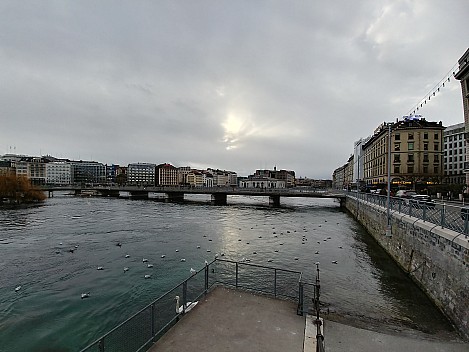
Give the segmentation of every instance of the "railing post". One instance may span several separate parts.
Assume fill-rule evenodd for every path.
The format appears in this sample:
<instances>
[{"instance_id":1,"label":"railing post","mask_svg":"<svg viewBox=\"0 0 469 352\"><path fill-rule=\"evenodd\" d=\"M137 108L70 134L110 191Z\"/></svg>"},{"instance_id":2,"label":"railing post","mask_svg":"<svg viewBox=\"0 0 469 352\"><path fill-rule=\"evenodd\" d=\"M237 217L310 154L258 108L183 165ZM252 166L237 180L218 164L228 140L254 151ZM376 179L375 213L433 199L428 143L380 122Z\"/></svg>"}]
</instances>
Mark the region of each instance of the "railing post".
<instances>
[{"instance_id":1,"label":"railing post","mask_svg":"<svg viewBox=\"0 0 469 352\"><path fill-rule=\"evenodd\" d=\"M235 283L235 287L238 288L238 262L236 262L236 268Z\"/></svg>"},{"instance_id":2,"label":"railing post","mask_svg":"<svg viewBox=\"0 0 469 352\"><path fill-rule=\"evenodd\" d=\"M187 281L186 279L183 283L183 314L185 314L185 310L187 301Z\"/></svg>"},{"instance_id":3,"label":"railing post","mask_svg":"<svg viewBox=\"0 0 469 352\"><path fill-rule=\"evenodd\" d=\"M104 341L102 338L100 341L99 339L98 348L99 352L104 352L105 350Z\"/></svg>"},{"instance_id":4,"label":"railing post","mask_svg":"<svg viewBox=\"0 0 469 352\"><path fill-rule=\"evenodd\" d=\"M440 224L443 229L445 226L445 204L443 204L443 206L441 210L441 215Z\"/></svg>"},{"instance_id":5,"label":"railing post","mask_svg":"<svg viewBox=\"0 0 469 352\"><path fill-rule=\"evenodd\" d=\"M151 305L151 333L152 339L155 335L155 306L153 302Z\"/></svg>"},{"instance_id":6,"label":"railing post","mask_svg":"<svg viewBox=\"0 0 469 352\"><path fill-rule=\"evenodd\" d=\"M303 284L300 280L299 283L299 287L298 306L297 315L303 316Z\"/></svg>"},{"instance_id":7,"label":"railing post","mask_svg":"<svg viewBox=\"0 0 469 352\"><path fill-rule=\"evenodd\" d=\"M277 298L277 269L274 269L274 297Z\"/></svg>"},{"instance_id":8,"label":"railing post","mask_svg":"<svg viewBox=\"0 0 469 352\"><path fill-rule=\"evenodd\" d=\"M205 294L207 294L208 288L209 276L208 263L206 263L205 266Z\"/></svg>"}]
</instances>

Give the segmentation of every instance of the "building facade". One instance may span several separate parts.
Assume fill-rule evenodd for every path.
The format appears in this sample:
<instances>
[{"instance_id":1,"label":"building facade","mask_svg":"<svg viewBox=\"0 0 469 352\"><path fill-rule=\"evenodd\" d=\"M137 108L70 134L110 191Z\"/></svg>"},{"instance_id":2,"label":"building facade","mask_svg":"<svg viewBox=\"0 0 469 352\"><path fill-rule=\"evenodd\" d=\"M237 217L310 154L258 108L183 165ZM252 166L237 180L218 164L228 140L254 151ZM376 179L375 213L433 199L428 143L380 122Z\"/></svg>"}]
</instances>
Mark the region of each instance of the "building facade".
<instances>
[{"instance_id":1,"label":"building facade","mask_svg":"<svg viewBox=\"0 0 469 352\"><path fill-rule=\"evenodd\" d=\"M467 149L469 146L469 61L469 48L458 61L459 65L459 71L455 74L455 78L459 80L461 84L462 97L463 103L464 120L465 128L465 143ZM466 175L466 185L469 190L469 152L466 148L465 154L466 156L464 167L464 171Z\"/></svg>"},{"instance_id":2,"label":"building facade","mask_svg":"<svg viewBox=\"0 0 469 352\"><path fill-rule=\"evenodd\" d=\"M132 163L128 164L127 171L127 184L135 186L155 186L155 171L156 165L151 163Z\"/></svg>"},{"instance_id":3,"label":"building facade","mask_svg":"<svg viewBox=\"0 0 469 352\"><path fill-rule=\"evenodd\" d=\"M391 188L425 188L428 184L441 183L443 176L443 127L441 122L429 122L420 116L404 117L395 123L384 123L376 128L375 133L363 147L364 157L364 181L368 187L387 185L388 178L388 166L390 166ZM392 138L389 139L389 132ZM389 153L392 158L389 160Z\"/></svg>"},{"instance_id":4,"label":"building facade","mask_svg":"<svg viewBox=\"0 0 469 352\"><path fill-rule=\"evenodd\" d=\"M73 178L72 181L73 183L88 184L106 184L106 167L104 164L94 161L81 161L72 161Z\"/></svg>"},{"instance_id":5,"label":"building facade","mask_svg":"<svg viewBox=\"0 0 469 352\"><path fill-rule=\"evenodd\" d=\"M160 164L156 166L155 171L156 185L159 186L177 186L178 184L178 169L174 166L170 164L166 163L162 164Z\"/></svg>"},{"instance_id":6,"label":"building facade","mask_svg":"<svg viewBox=\"0 0 469 352\"><path fill-rule=\"evenodd\" d=\"M464 172L464 164L466 156L466 143L464 139L465 129L465 123L461 123L456 125L448 126L444 131L444 179L443 183L454 184L465 184L466 180L466 176Z\"/></svg>"},{"instance_id":7,"label":"building facade","mask_svg":"<svg viewBox=\"0 0 469 352\"><path fill-rule=\"evenodd\" d=\"M51 162L46 164L46 184L51 185L70 185L72 182L72 165L68 162Z\"/></svg>"},{"instance_id":8,"label":"building facade","mask_svg":"<svg viewBox=\"0 0 469 352\"><path fill-rule=\"evenodd\" d=\"M251 188L270 189L285 188L285 182L284 180L280 180L267 177L254 177L249 179L241 180L239 186L241 188Z\"/></svg>"}]
</instances>

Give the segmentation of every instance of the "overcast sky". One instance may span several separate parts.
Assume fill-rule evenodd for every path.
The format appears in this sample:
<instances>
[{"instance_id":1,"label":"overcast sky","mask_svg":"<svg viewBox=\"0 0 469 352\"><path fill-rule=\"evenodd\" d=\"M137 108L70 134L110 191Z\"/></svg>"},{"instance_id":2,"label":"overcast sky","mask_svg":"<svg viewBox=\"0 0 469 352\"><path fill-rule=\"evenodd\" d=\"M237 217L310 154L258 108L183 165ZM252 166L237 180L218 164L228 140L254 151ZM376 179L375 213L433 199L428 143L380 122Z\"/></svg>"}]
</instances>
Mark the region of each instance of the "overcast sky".
<instances>
[{"instance_id":1,"label":"overcast sky","mask_svg":"<svg viewBox=\"0 0 469 352\"><path fill-rule=\"evenodd\" d=\"M379 124L405 115L449 72L469 46L468 33L469 0L345 0L323 1L202 0L52 1L0 0L0 154L11 152L30 155L45 155L126 165L132 162L171 163L176 166L209 167L231 170L244 177L260 168L293 169L299 177L330 178L334 169L344 164L353 151L353 142L372 133ZM460 83L452 79L419 112L429 121L442 121L445 126L464 122Z\"/></svg>"}]
</instances>

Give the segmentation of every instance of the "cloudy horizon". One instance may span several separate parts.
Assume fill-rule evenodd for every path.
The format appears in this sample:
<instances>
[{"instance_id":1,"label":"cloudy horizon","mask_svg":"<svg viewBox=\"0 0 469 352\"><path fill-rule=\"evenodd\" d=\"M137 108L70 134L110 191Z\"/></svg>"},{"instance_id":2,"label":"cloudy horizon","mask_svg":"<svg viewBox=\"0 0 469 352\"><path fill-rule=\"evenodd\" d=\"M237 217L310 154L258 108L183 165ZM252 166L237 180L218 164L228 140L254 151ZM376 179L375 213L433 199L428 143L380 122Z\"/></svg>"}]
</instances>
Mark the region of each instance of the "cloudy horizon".
<instances>
[{"instance_id":1,"label":"cloudy horizon","mask_svg":"<svg viewBox=\"0 0 469 352\"><path fill-rule=\"evenodd\" d=\"M344 164L353 152L353 142L372 134L374 129L384 121L394 121L406 114L449 74L452 79L417 112L430 121L441 121L446 126L464 122L460 83L452 78L451 71L468 47L466 18L469 13L469 2L465 0L371 0L322 2L318 1L183 1L3 1L0 5L0 78L3 84L0 90L0 155L11 152L30 155L45 155L126 165L133 162L170 163L174 165L232 170L245 177L256 169L287 169L296 171L297 177L330 179L334 169Z\"/></svg>"}]
</instances>

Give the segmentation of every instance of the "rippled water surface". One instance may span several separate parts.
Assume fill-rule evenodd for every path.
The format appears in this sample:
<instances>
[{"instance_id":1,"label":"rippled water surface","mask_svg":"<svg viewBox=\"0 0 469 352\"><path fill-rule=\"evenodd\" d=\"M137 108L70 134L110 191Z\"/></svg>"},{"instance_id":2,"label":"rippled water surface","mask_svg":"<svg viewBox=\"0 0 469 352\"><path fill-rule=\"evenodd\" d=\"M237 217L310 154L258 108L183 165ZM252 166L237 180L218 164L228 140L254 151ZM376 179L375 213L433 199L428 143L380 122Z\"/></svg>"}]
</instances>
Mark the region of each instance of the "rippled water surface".
<instances>
[{"instance_id":1,"label":"rippled water surface","mask_svg":"<svg viewBox=\"0 0 469 352\"><path fill-rule=\"evenodd\" d=\"M0 351L77 351L189 276L191 268L199 269L217 253L224 253L227 260L249 259L253 263L303 271L307 279L312 280L314 276L315 262L320 262L322 299L331 311L349 319L360 319L376 326L386 324L399 328L408 327L431 333L449 332L453 329L422 293L353 219L332 200L282 199L282 208L270 208L266 198L228 197L229 206L212 206L204 196L182 204L103 198L80 198L57 194L40 206L17 209L0 209ZM91 292L88 299L81 300L82 292ZM148 269L143 257L155 266ZM143 278L150 273L151 279ZM130 269L124 273L124 266Z\"/></svg>"}]
</instances>

